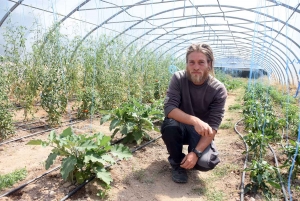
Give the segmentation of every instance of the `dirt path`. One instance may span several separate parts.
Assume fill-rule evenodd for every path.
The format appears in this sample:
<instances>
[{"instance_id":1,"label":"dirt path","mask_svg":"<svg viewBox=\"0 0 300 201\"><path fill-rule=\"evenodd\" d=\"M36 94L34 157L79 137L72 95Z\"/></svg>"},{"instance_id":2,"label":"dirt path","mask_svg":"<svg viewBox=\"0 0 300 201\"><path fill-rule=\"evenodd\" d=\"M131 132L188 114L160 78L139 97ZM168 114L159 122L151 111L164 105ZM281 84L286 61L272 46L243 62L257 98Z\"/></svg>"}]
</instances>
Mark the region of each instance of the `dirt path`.
<instances>
[{"instance_id":1,"label":"dirt path","mask_svg":"<svg viewBox=\"0 0 300 201\"><path fill-rule=\"evenodd\" d=\"M221 162L213 171L207 172L200 172L193 170L188 172L189 180L187 184L180 184L174 183L171 179L171 170L167 160L167 151L163 142L161 139L136 152L132 158L112 166L111 171L113 182L105 200L122 201L120 200L141 201L160 200L158 201L179 200L191 200L195 201L218 200L239 200L239 187L244 158L243 154L244 148L243 144L233 129L233 125L241 118L241 110L232 111L228 111L228 107L241 102L242 93L241 90L229 94L226 104L226 112L222 123L232 126L228 129L220 129L215 140L218 149L220 154ZM8 173L20 168L26 167L28 174L27 178L13 187L16 187L35 177L44 173L43 163L46 159L51 149L37 146L31 146L25 145L30 139L24 139L24 140L8 144L0 147L0 174ZM63 181L60 176L59 171L56 171L27 186L10 197L0 198L0 200L59 200L75 187ZM76 133L81 132L85 132L91 128L96 132L102 131L106 134L110 134L107 124L100 126L98 118L91 122L85 122L73 126ZM97 189L94 183L90 183L74 195L70 200L100 200L96 195ZM160 133L152 132L149 134L154 138L160 136ZM35 139L45 139L48 133L35 137ZM0 194L6 193L9 189L4 189ZM52 168L58 166L57 162Z\"/></svg>"}]
</instances>

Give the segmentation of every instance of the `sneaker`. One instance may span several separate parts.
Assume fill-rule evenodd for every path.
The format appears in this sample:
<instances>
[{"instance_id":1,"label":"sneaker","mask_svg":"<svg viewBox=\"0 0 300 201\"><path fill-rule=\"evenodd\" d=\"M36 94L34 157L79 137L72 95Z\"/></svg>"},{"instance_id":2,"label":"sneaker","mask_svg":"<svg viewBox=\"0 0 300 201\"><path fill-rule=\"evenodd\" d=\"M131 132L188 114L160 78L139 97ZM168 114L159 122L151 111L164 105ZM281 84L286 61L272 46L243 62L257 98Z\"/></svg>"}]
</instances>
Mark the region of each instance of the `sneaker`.
<instances>
[{"instance_id":1,"label":"sneaker","mask_svg":"<svg viewBox=\"0 0 300 201\"><path fill-rule=\"evenodd\" d=\"M179 167L175 168L172 168L172 180L177 183L187 183L188 178L187 174L186 169Z\"/></svg>"}]
</instances>

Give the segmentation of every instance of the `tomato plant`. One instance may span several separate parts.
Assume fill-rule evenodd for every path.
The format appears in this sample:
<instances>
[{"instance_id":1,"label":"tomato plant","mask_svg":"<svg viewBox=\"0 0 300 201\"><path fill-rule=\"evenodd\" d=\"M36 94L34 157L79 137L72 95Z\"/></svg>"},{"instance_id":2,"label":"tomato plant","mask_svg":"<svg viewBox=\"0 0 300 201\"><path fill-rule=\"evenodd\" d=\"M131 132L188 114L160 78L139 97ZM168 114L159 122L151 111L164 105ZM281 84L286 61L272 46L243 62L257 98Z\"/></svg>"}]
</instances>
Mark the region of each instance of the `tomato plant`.
<instances>
[{"instance_id":1,"label":"tomato plant","mask_svg":"<svg viewBox=\"0 0 300 201\"><path fill-rule=\"evenodd\" d=\"M1 65L0 66L0 141L7 138L10 135L14 134L14 129L11 110L10 110L12 107L10 103L7 95L8 91L8 87L6 78L5 73Z\"/></svg>"}]
</instances>

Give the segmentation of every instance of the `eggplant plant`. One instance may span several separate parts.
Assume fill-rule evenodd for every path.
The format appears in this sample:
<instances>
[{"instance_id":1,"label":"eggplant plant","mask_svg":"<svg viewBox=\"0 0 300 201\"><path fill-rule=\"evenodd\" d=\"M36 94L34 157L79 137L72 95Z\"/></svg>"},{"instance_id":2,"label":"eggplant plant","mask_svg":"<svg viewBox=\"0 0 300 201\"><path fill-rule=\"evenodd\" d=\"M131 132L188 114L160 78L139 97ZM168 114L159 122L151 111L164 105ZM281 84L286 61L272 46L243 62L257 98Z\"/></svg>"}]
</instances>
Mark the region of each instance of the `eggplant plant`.
<instances>
[{"instance_id":1,"label":"eggplant plant","mask_svg":"<svg viewBox=\"0 0 300 201\"><path fill-rule=\"evenodd\" d=\"M103 188L108 189L112 180L111 175L106 168L106 166L113 164L119 159L127 159L132 156L131 152L128 147L121 144L115 145L110 145L111 138L101 133L96 133L92 135L82 134L75 134L70 127L63 131L59 136L53 131L48 135L48 140L44 141L39 139L29 141L26 145L36 145L49 146L53 147L52 151L49 155L45 163L46 171L54 162L59 156L62 160L60 172L63 179L79 185L94 175Z\"/></svg>"},{"instance_id":2,"label":"eggplant plant","mask_svg":"<svg viewBox=\"0 0 300 201\"><path fill-rule=\"evenodd\" d=\"M139 144L144 140L149 140L150 136L147 133L147 131L155 129L158 130L154 126L151 118L156 115L162 112L154 109L149 105L141 103L134 99L129 102L123 103L120 107L113 110L108 114L103 116L101 119L100 124L102 124L107 121L111 121L110 126L110 130L114 130L112 136L113 139L117 133L120 132L122 136L125 136L123 140L124 143L130 143L135 142Z\"/></svg>"}]
</instances>

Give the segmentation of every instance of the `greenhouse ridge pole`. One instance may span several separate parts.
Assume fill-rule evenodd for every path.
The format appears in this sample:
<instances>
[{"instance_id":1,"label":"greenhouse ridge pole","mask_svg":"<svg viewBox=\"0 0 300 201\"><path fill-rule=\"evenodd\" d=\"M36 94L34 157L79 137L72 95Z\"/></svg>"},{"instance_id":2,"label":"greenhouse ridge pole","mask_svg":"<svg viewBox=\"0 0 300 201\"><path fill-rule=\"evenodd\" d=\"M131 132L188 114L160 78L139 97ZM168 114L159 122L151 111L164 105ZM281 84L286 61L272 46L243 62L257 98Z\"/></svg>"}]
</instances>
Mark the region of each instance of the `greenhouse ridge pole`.
<instances>
[{"instance_id":1,"label":"greenhouse ridge pole","mask_svg":"<svg viewBox=\"0 0 300 201\"><path fill-rule=\"evenodd\" d=\"M4 16L1 20L0 23L0 28L4 22L13 10L21 4L24 0L20 0L16 3L15 4L15 5L9 9L9 10Z\"/></svg>"}]
</instances>

